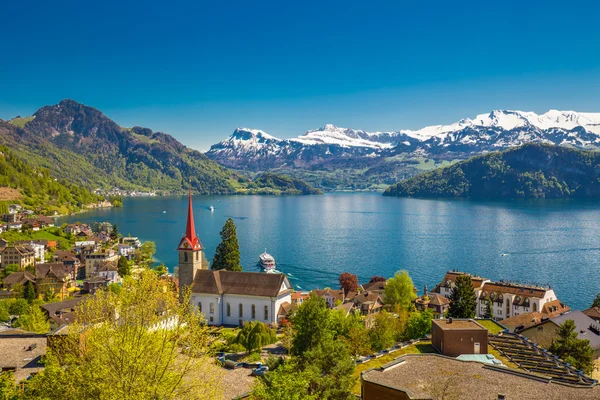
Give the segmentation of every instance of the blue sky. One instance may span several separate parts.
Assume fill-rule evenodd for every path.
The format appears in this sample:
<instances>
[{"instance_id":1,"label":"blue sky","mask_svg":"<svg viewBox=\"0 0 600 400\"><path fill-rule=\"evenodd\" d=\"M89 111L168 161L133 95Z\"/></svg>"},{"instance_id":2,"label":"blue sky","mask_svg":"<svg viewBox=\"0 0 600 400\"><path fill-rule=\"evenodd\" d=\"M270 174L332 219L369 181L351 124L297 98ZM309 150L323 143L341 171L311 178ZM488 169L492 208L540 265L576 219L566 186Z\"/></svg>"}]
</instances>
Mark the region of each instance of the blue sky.
<instances>
[{"instance_id":1,"label":"blue sky","mask_svg":"<svg viewBox=\"0 0 600 400\"><path fill-rule=\"evenodd\" d=\"M327 123L369 130L391 130L451 122L495 109L518 109L544 112L552 108L600 112L600 26L597 22L600 6L593 2L523 1L488 2L414 1L320 1L196 2L112 1L25 1L3 3L0 30L0 119L32 114L38 107L70 98L98 108L123 126L140 125L170 133L186 144L204 151L240 126L258 128L280 137L290 137Z\"/></svg>"}]
</instances>

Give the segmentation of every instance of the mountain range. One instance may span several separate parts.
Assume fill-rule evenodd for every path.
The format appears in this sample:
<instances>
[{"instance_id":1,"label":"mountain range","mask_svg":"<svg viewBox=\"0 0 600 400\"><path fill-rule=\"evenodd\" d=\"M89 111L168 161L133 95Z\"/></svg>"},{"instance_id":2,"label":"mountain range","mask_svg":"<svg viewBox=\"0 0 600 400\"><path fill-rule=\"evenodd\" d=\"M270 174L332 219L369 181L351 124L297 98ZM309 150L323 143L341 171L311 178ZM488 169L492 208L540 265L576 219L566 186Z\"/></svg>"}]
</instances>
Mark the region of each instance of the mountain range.
<instances>
[{"instance_id":1,"label":"mountain range","mask_svg":"<svg viewBox=\"0 0 600 400\"><path fill-rule=\"evenodd\" d=\"M191 187L197 193L221 194L255 192L257 188L250 186L252 180L214 162L201 152L187 147L168 134L137 126L126 128L120 126L95 108L67 99L57 104L42 107L29 117L18 117L8 121L0 121L0 144L7 146L32 167L48 169L53 176L84 187L105 189L112 188L159 191L179 194ZM287 188L270 187L272 193L286 192ZM262 181L260 188L265 188Z\"/></svg>"},{"instance_id":2,"label":"mountain range","mask_svg":"<svg viewBox=\"0 0 600 400\"><path fill-rule=\"evenodd\" d=\"M225 140L212 146L206 155L220 164L234 169L250 171L281 170L300 176L319 186L327 188L327 176L346 177L346 183L371 185L392 184L425 170L461 160L489 151L501 150L533 142L547 143L584 149L595 149L600 147L600 113L587 113L551 110L544 114L511 110L496 110L486 114L481 114L472 119L467 118L449 125L435 125L416 130L402 130L387 132L371 132L338 127L329 124L291 139L280 139L260 130L244 128L238 128ZM333 185L340 184L334 180Z\"/></svg>"}]
</instances>

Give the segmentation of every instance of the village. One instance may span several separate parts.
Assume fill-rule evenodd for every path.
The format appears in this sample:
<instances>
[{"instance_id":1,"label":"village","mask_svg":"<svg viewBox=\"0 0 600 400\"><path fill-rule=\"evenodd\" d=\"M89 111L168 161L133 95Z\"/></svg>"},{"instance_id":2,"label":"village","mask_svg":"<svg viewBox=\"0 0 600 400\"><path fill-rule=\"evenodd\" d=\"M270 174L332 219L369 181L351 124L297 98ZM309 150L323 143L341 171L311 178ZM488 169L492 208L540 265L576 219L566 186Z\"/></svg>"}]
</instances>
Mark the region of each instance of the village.
<instances>
[{"instance_id":1,"label":"village","mask_svg":"<svg viewBox=\"0 0 600 400\"><path fill-rule=\"evenodd\" d=\"M54 226L54 219L16 210L2 217L8 234L0 236L0 354L0 374L9 373L18 393L25 393L28 386L44 373L50 354L61 354L64 338L76 335L78 343L90 328L85 322L94 307L88 305L110 293L117 297L149 278L157 291L192 306L207 334L203 350L222 380L211 385L220 387L221 398L283 398L276 379L307 373L302 364L332 359L335 367L322 366L319 374L339 384L342 394L329 396L327 384L321 382L315 398L345 398L345 394L367 400L387 398L469 398L483 392L487 398L598 398L600 394L597 379L600 375L600 297L586 310L572 310L560 300L551 287L492 280L463 271L449 270L434 288L418 290L405 270L392 277L373 276L368 282L359 283L356 275L346 272L339 276L340 287L295 292L285 274L242 271L232 256L238 238L223 238L223 245L210 266L196 231L190 194L185 234L177 247L180 262L175 274L169 274L165 266L153 264L154 243L120 235L117 226L104 222L88 225L79 223ZM151 328L171 329L163 301ZM321 346L343 346L322 356L308 355ZM455 397L444 397L439 391L460 394ZM110 320L117 320L125 315L111 314ZM286 371L285 365L294 365L294 371ZM336 341L330 344L324 336ZM440 374L427 374L434 369Z\"/></svg>"}]
</instances>

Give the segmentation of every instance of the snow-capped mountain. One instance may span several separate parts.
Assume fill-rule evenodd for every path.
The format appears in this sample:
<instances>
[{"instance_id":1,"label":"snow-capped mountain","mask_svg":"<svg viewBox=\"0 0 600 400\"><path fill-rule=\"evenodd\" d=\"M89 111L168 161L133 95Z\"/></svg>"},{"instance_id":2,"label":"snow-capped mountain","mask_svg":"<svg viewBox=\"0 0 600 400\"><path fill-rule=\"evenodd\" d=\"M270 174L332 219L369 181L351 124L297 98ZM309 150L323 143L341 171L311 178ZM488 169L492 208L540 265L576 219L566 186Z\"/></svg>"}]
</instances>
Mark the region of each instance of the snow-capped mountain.
<instances>
[{"instance_id":1,"label":"snow-capped mountain","mask_svg":"<svg viewBox=\"0 0 600 400\"><path fill-rule=\"evenodd\" d=\"M293 139L279 139L259 130L239 128L227 139L212 146L207 155L225 166L242 169L261 170L284 167L317 169L321 166L334 165L351 167L362 160L384 159L400 155L450 159L459 159L487 151L509 148L529 142L544 142L586 148L600 148L600 113L585 113L551 110L544 114L509 110L496 110L486 114L477 115L474 119L467 118L449 125L435 125L416 130L401 130L389 132L370 132L338 127L328 124L321 128L309 131Z\"/></svg>"}]
</instances>

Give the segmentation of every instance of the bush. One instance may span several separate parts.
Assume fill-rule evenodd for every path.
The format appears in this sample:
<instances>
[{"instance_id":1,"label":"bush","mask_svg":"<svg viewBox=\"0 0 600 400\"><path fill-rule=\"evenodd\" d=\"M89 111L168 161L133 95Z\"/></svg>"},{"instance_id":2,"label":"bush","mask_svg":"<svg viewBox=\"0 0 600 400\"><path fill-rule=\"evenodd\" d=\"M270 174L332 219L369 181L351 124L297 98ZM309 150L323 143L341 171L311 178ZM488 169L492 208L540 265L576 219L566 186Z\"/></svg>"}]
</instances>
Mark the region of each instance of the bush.
<instances>
[{"instance_id":1,"label":"bush","mask_svg":"<svg viewBox=\"0 0 600 400\"><path fill-rule=\"evenodd\" d=\"M262 347L277 342L276 331L260 321L250 321L245 323L242 329L238 334L235 342L238 343L244 347L248 353L261 349Z\"/></svg>"},{"instance_id":2,"label":"bush","mask_svg":"<svg viewBox=\"0 0 600 400\"><path fill-rule=\"evenodd\" d=\"M26 314L29 309L29 305L27 301L27 300L20 298L22 299L17 299L11 304L10 305L9 310L10 314L15 315L21 315Z\"/></svg>"},{"instance_id":3,"label":"bush","mask_svg":"<svg viewBox=\"0 0 600 400\"><path fill-rule=\"evenodd\" d=\"M261 356L259 352L254 352L250 354L245 358L245 361L251 363L256 362L260 362L261 360Z\"/></svg>"}]
</instances>

